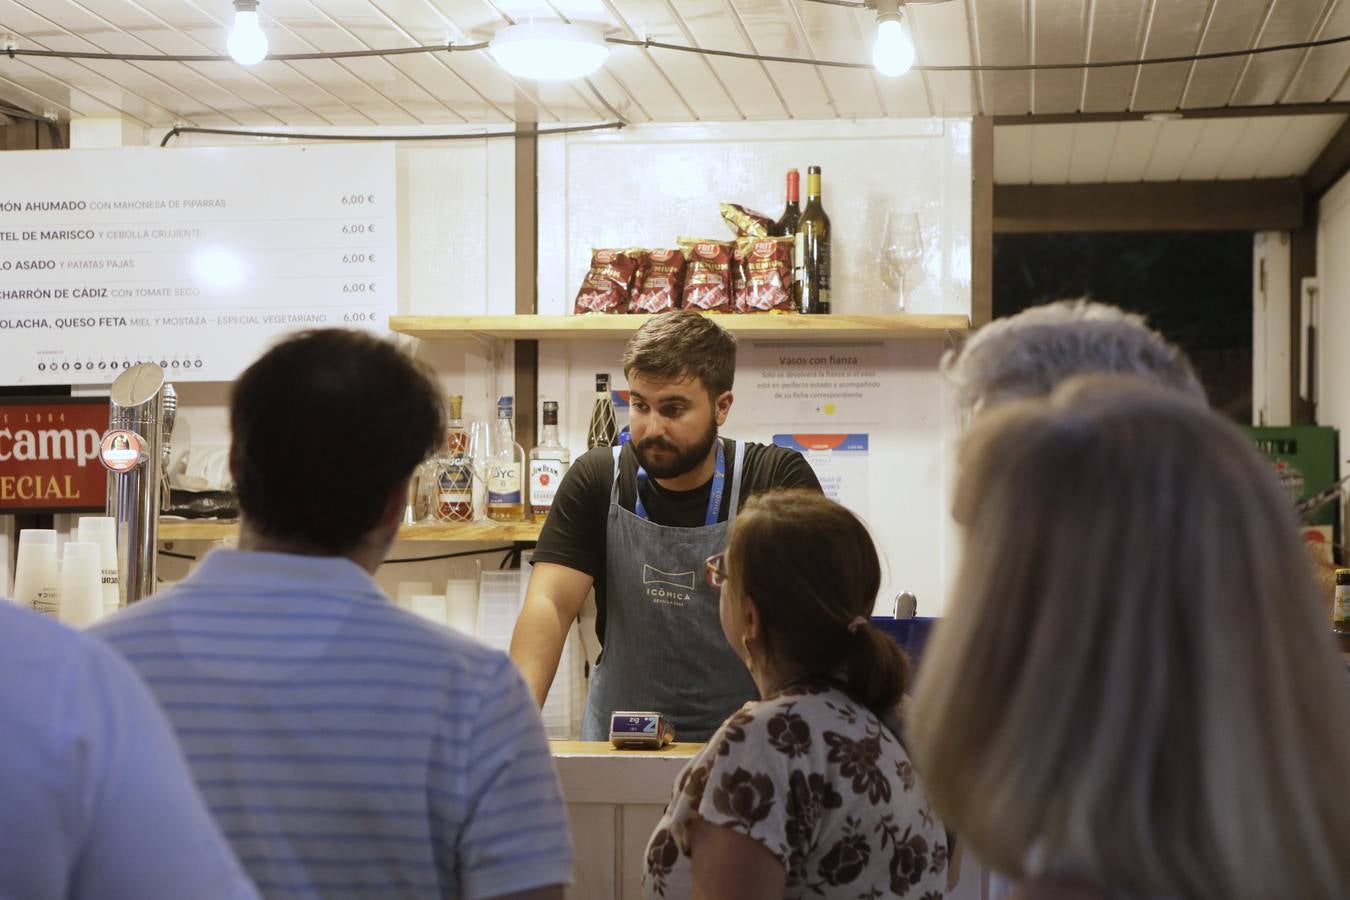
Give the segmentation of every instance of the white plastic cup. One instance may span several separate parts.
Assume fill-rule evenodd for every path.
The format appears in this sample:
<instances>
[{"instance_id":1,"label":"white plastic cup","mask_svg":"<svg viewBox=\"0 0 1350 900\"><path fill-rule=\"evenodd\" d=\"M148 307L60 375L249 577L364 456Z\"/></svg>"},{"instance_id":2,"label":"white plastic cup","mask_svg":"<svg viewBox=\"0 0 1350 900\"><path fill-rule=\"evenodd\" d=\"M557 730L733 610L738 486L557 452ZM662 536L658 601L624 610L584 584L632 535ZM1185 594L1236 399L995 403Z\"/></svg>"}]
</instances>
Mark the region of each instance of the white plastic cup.
<instances>
[{"instance_id":1,"label":"white plastic cup","mask_svg":"<svg viewBox=\"0 0 1350 900\"><path fill-rule=\"evenodd\" d=\"M72 541L63 546L59 594L60 600L58 616L61 621L75 627L82 627L98 621L104 613L103 587L101 583L101 547L98 543Z\"/></svg>"},{"instance_id":2,"label":"white plastic cup","mask_svg":"<svg viewBox=\"0 0 1350 900\"><path fill-rule=\"evenodd\" d=\"M444 595L428 594L430 595L414 595L409 598L409 610L414 613L444 628L448 624L446 611L447 601Z\"/></svg>"},{"instance_id":3,"label":"white plastic cup","mask_svg":"<svg viewBox=\"0 0 1350 900\"><path fill-rule=\"evenodd\" d=\"M79 519L77 535L80 543L97 543L100 547L100 575L103 611L105 615L116 611L121 604L119 571L116 547L116 521L113 517L86 516Z\"/></svg>"},{"instance_id":4,"label":"white plastic cup","mask_svg":"<svg viewBox=\"0 0 1350 900\"><path fill-rule=\"evenodd\" d=\"M411 609L411 599L415 596L432 594L432 582L426 581L399 581L396 588L396 605L404 609Z\"/></svg>"},{"instance_id":5,"label":"white plastic cup","mask_svg":"<svg viewBox=\"0 0 1350 900\"><path fill-rule=\"evenodd\" d=\"M478 620L480 560L472 558L451 559L450 576L446 584L447 626L469 636L476 636Z\"/></svg>"},{"instance_id":6,"label":"white plastic cup","mask_svg":"<svg viewBox=\"0 0 1350 900\"><path fill-rule=\"evenodd\" d=\"M18 549L15 567L13 599L18 605L53 616L57 614L58 607L59 575L57 557L57 532L50 529L26 529L20 532Z\"/></svg>"},{"instance_id":7,"label":"white plastic cup","mask_svg":"<svg viewBox=\"0 0 1350 900\"><path fill-rule=\"evenodd\" d=\"M12 582L10 578L10 540L8 534L0 534L0 597L8 598L12 597Z\"/></svg>"}]
</instances>

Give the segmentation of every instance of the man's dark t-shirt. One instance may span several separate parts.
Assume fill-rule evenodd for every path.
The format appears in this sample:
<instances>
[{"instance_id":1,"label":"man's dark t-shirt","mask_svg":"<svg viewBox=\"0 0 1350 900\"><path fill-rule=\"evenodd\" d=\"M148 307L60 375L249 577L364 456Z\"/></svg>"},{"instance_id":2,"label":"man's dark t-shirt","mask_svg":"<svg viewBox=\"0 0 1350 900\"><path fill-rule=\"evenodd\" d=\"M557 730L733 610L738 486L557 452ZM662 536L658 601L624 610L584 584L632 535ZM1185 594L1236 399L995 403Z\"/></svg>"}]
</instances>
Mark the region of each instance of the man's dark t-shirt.
<instances>
[{"instance_id":1,"label":"man's dark t-shirt","mask_svg":"<svg viewBox=\"0 0 1350 900\"><path fill-rule=\"evenodd\" d=\"M560 564L592 576L597 607L597 637L604 642L606 614L606 534L611 487L613 483L613 457L611 448L597 448L582 455L571 467L561 483L533 554L533 561ZM820 491L819 479L799 452L775 446L746 442L740 500L742 506L752 495L776 488L803 488ZM667 491L650 478L645 480L642 498L652 523L674 527L699 527L704 526L712 480L691 491ZM635 507L637 459L630 445L625 445L619 459L618 503L631 513ZM729 487L734 477L734 448L730 440L723 439L726 462L726 483ZM717 521L725 521L729 512L729 491L723 497Z\"/></svg>"}]
</instances>

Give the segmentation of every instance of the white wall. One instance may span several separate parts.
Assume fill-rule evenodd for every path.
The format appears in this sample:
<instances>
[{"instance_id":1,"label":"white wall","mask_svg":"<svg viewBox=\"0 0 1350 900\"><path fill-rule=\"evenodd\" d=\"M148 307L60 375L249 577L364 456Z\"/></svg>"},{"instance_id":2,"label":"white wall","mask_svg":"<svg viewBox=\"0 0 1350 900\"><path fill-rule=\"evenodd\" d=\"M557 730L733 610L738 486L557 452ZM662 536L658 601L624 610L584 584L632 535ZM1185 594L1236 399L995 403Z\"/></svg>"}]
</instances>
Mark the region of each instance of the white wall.
<instances>
[{"instance_id":1,"label":"white wall","mask_svg":"<svg viewBox=\"0 0 1350 900\"><path fill-rule=\"evenodd\" d=\"M909 312L970 314L971 155L969 121L936 119L868 122L748 123L645 127L540 140L539 160L539 308L543 313L568 314L595 247L674 247L678 235L727 239L732 235L720 217L718 202L738 202L775 216L782 210L784 171L816 164L823 166L823 202L832 224L834 268L833 302L836 313L895 311L890 299L882 296L876 278L877 234L886 211L918 214L924 239L924 258ZM740 439L769 442L775 433L867 433L870 438L868 498L855 510L868 521L888 568L879 610L901 589L917 594L922 615L941 614L955 546L948 520L949 446L955 431L944 383L936 368L945 344L940 340L894 342L880 349L828 343L783 345L794 353L883 356L875 376L882 386L872 407L830 417L754 392L755 360L774 359L775 345L742 343L735 405L724 433ZM583 449L595 373L607 371L622 389L621 341L561 342L540 342L539 398L561 400L560 425L567 446ZM829 371L828 377L847 377L847 367Z\"/></svg>"},{"instance_id":2,"label":"white wall","mask_svg":"<svg viewBox=\"0 0 1350 900\"><path fill-rule=\"evenodd\" d=\"M1317 351L1317 424L1339 428L1344 434L1350 426L1350 176L1346 176L1325 195L1319 204L1317 261L1320 290L1320 329Z\"/></svg>"}]
</instances>

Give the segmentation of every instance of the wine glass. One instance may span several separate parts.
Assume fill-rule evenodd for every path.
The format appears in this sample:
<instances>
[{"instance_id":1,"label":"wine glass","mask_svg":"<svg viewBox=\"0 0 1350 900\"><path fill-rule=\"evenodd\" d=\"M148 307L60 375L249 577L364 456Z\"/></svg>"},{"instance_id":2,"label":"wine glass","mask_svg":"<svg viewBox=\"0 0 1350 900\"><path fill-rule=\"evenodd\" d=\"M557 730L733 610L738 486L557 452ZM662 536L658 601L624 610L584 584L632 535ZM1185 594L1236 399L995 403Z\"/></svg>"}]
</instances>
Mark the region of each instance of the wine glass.
<instances>
[{"instance_id":1,"label":"wine glass","mask_svg":"<svg viewBox=\"0 0 1350 900\"><path fill-rule=\"evenodd\" d=\"M882 227L880 251L878 261L880 282L887 292L887 296L895 298L895 309L902 312L905 308L909 289L906 284L907 276L923 259L923 247L922 234L917 213L895 213L888 210Z\"/></svg>"},{"instance_id":2,"label":"wine glass","mask_svg":"<svg viewBox=\"0 0 1350 900\"><path fill-rule=\"evenodd\" d=\"M466 453L473 478L473 502L476 520L486 516L486 488L490 463L495 450L492 439L492 422L476 419L467 424L468 440Z\"/></svg>"}]
</instances>

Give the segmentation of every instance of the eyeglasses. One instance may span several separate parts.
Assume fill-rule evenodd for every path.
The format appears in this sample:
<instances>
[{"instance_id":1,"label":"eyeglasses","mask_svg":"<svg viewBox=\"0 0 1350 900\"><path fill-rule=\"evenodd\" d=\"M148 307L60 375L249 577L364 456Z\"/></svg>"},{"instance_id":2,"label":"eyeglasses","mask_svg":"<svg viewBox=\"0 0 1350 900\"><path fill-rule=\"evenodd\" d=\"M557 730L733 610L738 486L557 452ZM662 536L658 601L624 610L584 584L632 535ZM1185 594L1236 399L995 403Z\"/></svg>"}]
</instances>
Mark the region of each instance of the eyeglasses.
<instances>
[{"instance_id":1,"label":"eyeglasses","mask_svg":"<svg viewBox=\"0 0 1350 900\"><path fill-rule=\"evenodd\" d=\"M720 552L707 558L705 562L705 571L708 585L713 588L720 588L728 578L727 574L723 566L725 554Z\"/></svg>"}]
</instances>

